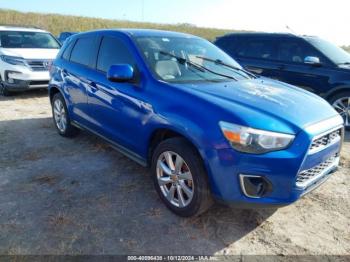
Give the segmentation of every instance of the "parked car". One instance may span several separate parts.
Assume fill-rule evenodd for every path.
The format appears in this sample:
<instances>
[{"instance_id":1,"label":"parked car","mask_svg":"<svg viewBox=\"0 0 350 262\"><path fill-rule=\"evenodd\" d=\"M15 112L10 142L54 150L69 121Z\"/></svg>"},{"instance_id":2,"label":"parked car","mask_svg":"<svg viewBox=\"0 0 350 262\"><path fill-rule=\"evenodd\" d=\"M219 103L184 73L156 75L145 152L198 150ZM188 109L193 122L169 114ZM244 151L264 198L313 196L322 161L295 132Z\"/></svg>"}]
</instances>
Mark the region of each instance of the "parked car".
<instances>
[{"instance_id":1,"label":"parked car","mask_svg":"<svg viewBox=\"0 0 350 262\"><path fill-rule=\"evenodd\" d=\"M245 68L250 71L260 75L272 78L295 85L317 94L326 99L341 114L344 119L346 127L350 128L350 54L342 49L329 42L317 37L309 36L298 36L291 34L257 33L234 33L217 38L215 44L226 52L235 59Z\"/></svg>"},{"instance_id":2,"label":"parked car","mask_svg":"<svg viewBox=\"0 0 350 262\"><path fill-rule=\"evenodd\" d=\"M120 151L144 166L150 166L155 187L160 197L167 207L180 216L198 215L210 207L214 199L237 206L280 206L292 203L324 182L338 166L343 133L343 119L325 100L311 93L287 84L264 78L260 78L242 69L239 64L218 48L206 40L190 35L172 32L148 30L131 30L104 30L78 34L68 39L53 64L49 89L54 122L59 134L63 136L75 136L80 128L87 130L103 138Z\"/></svg>"},{"instance_id":3,"label":"parked car","mask_svg":"<svg viewBox=\"0 0 350 262\"><path fill-rule=\"evenodd\" d=\"M40 29L15 26L0 26L0 94L7 96L12 92L38 88L47 88L49 81L49 67L53 60L56 56L60 48L59 42L48 32Z\"/></svg>"},{"instance_id":4,"label":"parked car","mask_svg":"<svg viewBox=\"0 0 350 262\"><path fill-rule=\"evenodd\" d=\"M61 32L59 36L58 35L58 39L62 45L63 43L64 45L65 40L69 37L73 35L77 34L77 32Z\"/></svg>"}]
</instances>

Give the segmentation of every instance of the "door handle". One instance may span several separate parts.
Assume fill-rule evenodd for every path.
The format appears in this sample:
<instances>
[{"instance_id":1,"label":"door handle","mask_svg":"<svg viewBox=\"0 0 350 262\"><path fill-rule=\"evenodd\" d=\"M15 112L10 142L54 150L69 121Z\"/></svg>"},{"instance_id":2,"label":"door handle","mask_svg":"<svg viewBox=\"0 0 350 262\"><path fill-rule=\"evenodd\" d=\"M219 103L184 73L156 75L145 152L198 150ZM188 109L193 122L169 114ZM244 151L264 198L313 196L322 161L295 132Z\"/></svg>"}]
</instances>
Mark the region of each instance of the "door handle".
<instances>
[{"instance_id":1,"label":"door handle","mask_svg":"<svg viewBox=\"0 0 350 262\"><path fill-rule=\"evenodd\" d=\"M90 86L92 92L95 92L99 90L98 85L93 81L88 81L88 85Z\"/></svg>"}]
</instances>

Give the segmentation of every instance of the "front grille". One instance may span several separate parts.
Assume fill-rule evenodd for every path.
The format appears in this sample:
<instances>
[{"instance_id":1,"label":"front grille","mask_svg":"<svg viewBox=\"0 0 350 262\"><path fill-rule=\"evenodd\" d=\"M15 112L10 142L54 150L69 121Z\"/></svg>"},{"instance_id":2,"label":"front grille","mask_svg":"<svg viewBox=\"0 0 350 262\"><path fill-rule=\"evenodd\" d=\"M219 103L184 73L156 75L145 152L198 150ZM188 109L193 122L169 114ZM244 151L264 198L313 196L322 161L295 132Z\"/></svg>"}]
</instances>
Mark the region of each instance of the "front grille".
<instances>
[{"instance_id":1,"label":"front grille","mask_svg":"<svg viewBox=\"0 0 350 262\"><path fill-rule=\"evenodd\" d=\"M50 63L50 60L28 60L26 61L28 65L32 71L48 71L48 67Z\"/></svg>"},{"instance_id":2,"label":"front grille","mask_svg":"<svg viewBox=\"0 0 350 262\"><path fill-rule=\"evenodd\" d=\"M298 174L296 180L296 185L299 187L304 187L311 183L315 180L324 175L333 167L336 165L336 161L339 159L336 154L318 165L312 168L303 171Z\"/></svg>"},{"instance_id":3,"label":"front grille","mask_svg":"<svg viewBox=\"0 0 350 262\"><path fill-rule=\"evenodd\" d=\"M320 137L315 139L312 143L309 150L309 154L323 150L323 149L341 139L341 129L337 129L337 130L331 132Z\"/></svg>"}]
</instances>

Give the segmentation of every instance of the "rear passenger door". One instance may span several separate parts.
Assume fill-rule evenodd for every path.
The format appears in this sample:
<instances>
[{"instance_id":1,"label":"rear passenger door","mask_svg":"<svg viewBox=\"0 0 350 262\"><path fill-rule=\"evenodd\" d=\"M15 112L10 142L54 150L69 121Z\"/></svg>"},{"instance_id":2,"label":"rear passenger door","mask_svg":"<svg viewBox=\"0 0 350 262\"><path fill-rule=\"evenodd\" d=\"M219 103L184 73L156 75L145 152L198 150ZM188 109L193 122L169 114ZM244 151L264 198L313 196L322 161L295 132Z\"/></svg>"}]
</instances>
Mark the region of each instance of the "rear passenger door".
<instances>
[{"instance_id":1,"label":"rear passenger door","mask_svg":"<svg viewBox=\"0 0 350 262\"><path fill-rule=\"evenodd\" d=\"M284 82L300 87L312 92L319 94L327 92L330 72L328 59L325 57L317 50L303 40L295 38L281 38L278 42L278 60L281 66L280 75L279 79ZM312 65L304 63L304 59L308 56L318 57L320 59L321 65Z\"/></svg>"},{"instance_id":2,"label":"rear passenger door","mask_svg":"<svg viewBox=\"0 0 350 262\"><path fill-rule=\"evenodd\" d=\"M276 42L271 39L267 39L256 37L251 37L240 37L238 43L235 48L235 53L233 57L246 69L250 71L255 74L261 75L267 77L278 79L279 77L279 72L280 68L276 63L277 53Z\"/></svg>"},{"instance_id":3,"label":"rear passenger door","mask_svg":"<svg viewBox=\"0 0 350 262\"><path fill-rule=\"evenodd\" d=\"M87 125L89 123L87 114L88 110L87 103L87 90L89 83L88 77L93 73L93 57L97 49L96 44L97 44L95 36L82 36L74 42L69 54L64 53L62 58L69 59L70 63L65 63L61 73L64 79L64 89L68 100L70 100L69 109L72 120L78 121L79 123Z\"/></svg>"}]
</instances>

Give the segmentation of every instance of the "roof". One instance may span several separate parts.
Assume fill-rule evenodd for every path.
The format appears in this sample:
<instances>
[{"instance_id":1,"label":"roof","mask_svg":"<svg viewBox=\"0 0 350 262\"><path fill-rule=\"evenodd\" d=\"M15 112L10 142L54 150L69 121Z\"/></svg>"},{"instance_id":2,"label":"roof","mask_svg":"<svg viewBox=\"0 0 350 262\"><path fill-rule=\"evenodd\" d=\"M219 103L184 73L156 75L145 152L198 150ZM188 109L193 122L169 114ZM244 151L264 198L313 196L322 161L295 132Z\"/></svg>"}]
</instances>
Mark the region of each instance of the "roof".
<instances>
[{"instance_id":1,"label":"roof","mask_svg":"<svg viewBox=\"0 0 350 262\"><path fill-rule=\"evenodd\" d=\"M162 30L148 29L120 29L120 31L122 31L134 36L156 36L175 37L195 37L195 36L188 34L179 32Z\"/></svg>"},{"instance_id":2,"label":"roof","mask_svg":"<svg viewBox=\"0 0 350 262\"><path fill-rule=\"evenodd\" d=\"M137 37L147 36L164 37L181 37L192 38L196 38L196 36L184 33L177 32L171 31L160 30L152 29L122 29L116 28L118 29L110 29L96 30L88 32L84 32L88 34L90 33L109 32L114 33L112 32L117 32L125 34L132 37L134 36Z\"/></svg>"},{"instance_id":3,"label":"roof","mask_svg":"<svg viewBox=\"0 0 350 262\"><path fill-rule=\"evenodd\" d=\"M15 31L32 32L47 32L47 31L34 27L25 26L15 25L0 25L0 31Z\"/></svg>"},{"instance_id":4,"label":"roof","mask_svg":"<svg viewBox=\"0 0 350 262\"><path fill-rule=\"evenodd\" d=\"M284 37L289 38L287 37L294 38L313 38L316 36L295 35L297 34L287 33L277 33L259 32L239 32L235 33L231 33L221 36L216 39L218 39L222 37L233 36L241 36L264 37Z\"/></svg>"}]
</instances>

